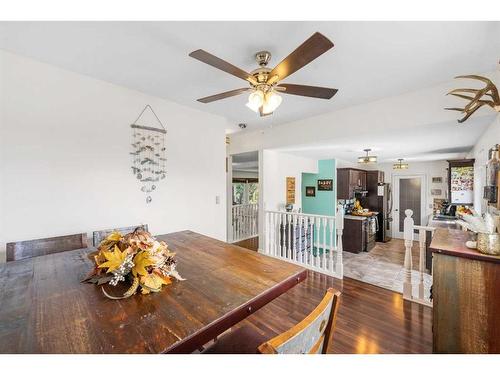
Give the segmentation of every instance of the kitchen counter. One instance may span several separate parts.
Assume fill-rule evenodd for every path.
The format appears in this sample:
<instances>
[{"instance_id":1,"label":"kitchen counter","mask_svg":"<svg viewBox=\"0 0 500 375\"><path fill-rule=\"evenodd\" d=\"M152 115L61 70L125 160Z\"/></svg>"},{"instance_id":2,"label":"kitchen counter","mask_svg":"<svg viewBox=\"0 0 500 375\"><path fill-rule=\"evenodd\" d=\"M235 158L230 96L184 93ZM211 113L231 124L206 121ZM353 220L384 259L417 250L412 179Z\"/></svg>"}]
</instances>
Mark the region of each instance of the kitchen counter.
<instances>
[{"instance_id":1,"label":"kitchen counter","mask_svg":"<svg viewBox=\"0 0 500 375\"><path fill-rule=\"evenodd\" d=\"M377 212L372 211L372 216L362 216L349 214L345 214L344 217L345 219L360 220L365 220L369 218L377 215L379 213Z\"/></svg>"},{"instance_id":2,"label":"kitchen counter","mask_svg":"<svg viewBox=\"0 0 500 375\"><path fill-rule=\"evenodd\" d=\"M435 232L430 245L430 250L434 253L436 253L465 258L496 263L500 263L500 256L496 256L484 254L474 249L471 249L465 246L465 242L471 240L472 236L472 232L465 232L461 230L449 228L438 228Z\"/></svg>"},{"instance_id":3,"label":"kitchen counter","mask_svg":"<svg viewBox=\"0 0 500 375\"><path fill-rule=\"evenodd\" d=\"M356 220L365 220L369 217L361 216L360 216L347 214L345 215L344 216L345 219Z\"/></svg>"}]
</instances>

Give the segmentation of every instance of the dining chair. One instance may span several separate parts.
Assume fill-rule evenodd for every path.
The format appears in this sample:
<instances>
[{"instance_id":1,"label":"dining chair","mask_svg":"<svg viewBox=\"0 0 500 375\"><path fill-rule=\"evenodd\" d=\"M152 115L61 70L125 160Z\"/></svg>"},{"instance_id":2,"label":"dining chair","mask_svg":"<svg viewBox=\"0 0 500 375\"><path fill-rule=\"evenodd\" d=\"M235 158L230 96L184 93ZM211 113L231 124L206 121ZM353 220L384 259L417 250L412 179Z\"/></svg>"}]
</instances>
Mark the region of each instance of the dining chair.
<instances>
[{"instance_id":1,"label":"dining chair","mask_svg":"<svg viewBox=\"0 0 500 375\"><path fill-rule=\"evenodd\" d=\"M331 343L331 338L335 327L335 323L340 301L340 292L336 292L333 288L329 288L321 302L309 315L296 325L287 331L267 341L264 335L248 325L244 325L221 336L209 347L202 352L205 354L253 354L257 353L266 354L326 354Z\"/></svg>"},{"instance_id":2,"label":"dining chair","mask_svg":"<svg viewBox=\"0 0 500 375\"><path fill-rule=\"evenodd\" d=\"M70 235L47 238L7 243L6 248L6 262L13 261L45 255L88 247L87 240L87 233L79 233Z\"/></svg>"},{"instance_id":3,"label":"dining chair","mask_svg":"<svg viewBox=\"0 0 500 375\"><path fill-rule=\"evenodd\" d=\"M110 234L115 231L117 231L124 235L133 232L136 228L140 228L144 230L144 231L148 231L148 226L147 224L143 224L141 225L126 227L118 228L102 230L93 232L93 245L94 247L98 247L102 240L104 239Z\"/></svg>"}]
</instances>

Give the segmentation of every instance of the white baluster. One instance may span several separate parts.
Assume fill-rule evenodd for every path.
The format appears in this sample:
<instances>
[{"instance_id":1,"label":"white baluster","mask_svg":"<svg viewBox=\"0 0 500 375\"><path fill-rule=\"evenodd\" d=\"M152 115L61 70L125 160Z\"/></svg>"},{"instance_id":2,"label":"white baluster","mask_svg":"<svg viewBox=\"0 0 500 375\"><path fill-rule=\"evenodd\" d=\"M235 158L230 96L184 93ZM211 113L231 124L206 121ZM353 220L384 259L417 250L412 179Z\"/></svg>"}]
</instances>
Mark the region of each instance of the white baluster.
<instances>
[{"instance_id":1,"label":"white baluster","mask_svg":"<svg viewBox=\"0 0 500 375\"><path fill-rule=\"evenodd\" d=\"M305 215L303 219L304 225L304 251L302 255L302 262L303 264L307 264L307 252L308 246L307 237L309 232L308 228L309 222L309 220Z\"/></svg>"},{"instance_id":2,"label":"white baluster","mask_svg":"<svg viewBox=\"0 0 500 375\"><path fill-rule=\"evenodd\" d=\"M335 240L334 233L334 219L329 219L328 222L329 226L330 242L329 251L328 264L328 268L332 274L334 271L334 247L335 249L334 242L334 238Z\"/></svg>"},{"instance_id":3,"label":"white baluster","mask_svg":"<svg viewBox=\"0 0 500 375\"><path fill-rule=\"evenodd\" d=\"M243 207L244 209L244 229L243 238L247 238L249 234L249 208L248 204Z\"/></svg>"},{"instance_id":4,"label":"white baluster","mask_svg":"<svg viewBox=\"0 0 500 375\"><path fill-rule=\"evenodd\" d=\"M298 247L297 262L302 263L303 263L303 245L304 245L302 240L303 230L303 216L299 215L297 216L298 220L298 228L299 232L298 237Z\"/></svg>"},{"instance_id":5,"label":"white baluster","mask_svg":"<svg viewBox=\"0 0 500 375\"><path fill-rule=\"evenodd\" d=\"M328 226L327 228L328 219L326 218L322 218L323 236L323 247L322 260L321 265L322 269L327 270L326 259L326 255L327 245L326 241L327 237L327 232Z\"/></svg>"},{"instance_id":6,"label":"white baluster","mask_svg":"<svg viewBox=\"0 0 500 375\"><path fill-rule=\"evenodd\" d=\"M292 214L293 228L293 246L292 251L291 260L297 261L297 215Z\"/></svg>"},{"instance_id":7,"label":"white baluster","mask_svg":"<svg viewBox=\"0 0 500 375\"><path fill-rule=\"evenodd\" d=\"M236 229L235 214L236 216L235 209L236 209L233 205L232 210L232 219L231 217L232 223L232 241L235 241L237 237Z\"/></svg>"},{"instance_id":8,"label":"white baluster","mask_svg":"<svg viewBox=\"0 0 500 375\"><path fill-rule=\"evenodd\" d=\"M279 252L279 256L282 257L285 255L286 244L285 241L286 233L284 225L284 219L283 214L279 213L279 234L280 232L279 241L280 247Z\"/></svg>"},{"instance_id":9,"label":"white baluster","mask_svg":"<svg viewBox=\"0 0 500 375\"><path fill-rule=\"evenodd\" d=\"M292 234L291 219L291 215L287 213L286 218L288 226L287 234L289 240L288 240L286 256L287 259L290 259L292 250Z\"/></svg>"},{"instance_id":10,"label":"white baluster","mask_svg":"<svg viewBox=\"0 0 500 375\"><path fill-rule=\"evenodd\" d=\"M235 208L235 240L239 239L239 208L237 205Z\"/></svg>"},{"instance_id":11,"label":"white baluster","mask_svg":"<svg viewBox=\"0 0 500 375\"><path fill-rule=\"evenodd\" d=\"M420 249L419 256L419 274L420 278L419 287L419 298L423 300L424 298L424 269L425 258L426 236L426 230L422 229L419 229L419 251Z\"/></svg>"},{"instance_id":12,"label":"white baluster","mask_svg":"<svg viewBox=\"0 0 500 375\"><path fill-rule=\"evenodd\" d=\"M318 265L319 258L320 238L320 231L321 219L317 217L316 218L315 222L316 228L316 241L315 239L316 247L316 256L314 256L313 264L316 268Z\"/></svg>"},{"instance_id":13,"label":"white baluster","mask_svg":"<svg viewBox=\"0 0 500 375\"><path fill-rule=\"evenodd\" d=\"M257 234L257 205L254 204L252 208L252 237L256 236Z\"/></svg>"},{"instance_id":14,"label":"white baluster","mask_svg":"<svg viewBox=\"0 0 500 375\"><path fill-rule=\"evenodd\" d=\"M337 255L335 268L335 272L339 278L343 278L343 246L342 237L344 225L344 208L342 205L338 205L337 210L335 222L336 230L336 243Z\"/></svg>"},{"instance_id":15,"label":"white baluster","mask_svg":"<svg viewBox=\"0 0 500 375\"><path fill-rule=\"evenodd\" d=\"M265 254L269 255L270 253L270 227L271 229L270 220L271 214L267 212L265 214L265 245L264 250L265 248Z\"/></svg>"},{"instance_id":16,"label":"white baluster","mask_svg":"<svg viewBox=\"0 0 500 375\"><path fill-rule=\"evenodd\" d=\"M405 255L404 263L405 273L404 272L405 278L403 285L403 297L408 299L412 299L412 282L411 278L412 258L412 252L414 225L414 221L412 217L413 211L408 208L405 212L406 217L404 220L404 233Z\"/></svg>"},{"instance_id":17,"label":"white baluster","mask_svg":"<svg viewBox=\"0 0 500 375\"><path fill-rule=\"evenodd\" d=\"M272 256L276 256L276 234L275 213L271 213L271 225L270 223L271 231L271 254Z\"/></svg>"}]
</instances>

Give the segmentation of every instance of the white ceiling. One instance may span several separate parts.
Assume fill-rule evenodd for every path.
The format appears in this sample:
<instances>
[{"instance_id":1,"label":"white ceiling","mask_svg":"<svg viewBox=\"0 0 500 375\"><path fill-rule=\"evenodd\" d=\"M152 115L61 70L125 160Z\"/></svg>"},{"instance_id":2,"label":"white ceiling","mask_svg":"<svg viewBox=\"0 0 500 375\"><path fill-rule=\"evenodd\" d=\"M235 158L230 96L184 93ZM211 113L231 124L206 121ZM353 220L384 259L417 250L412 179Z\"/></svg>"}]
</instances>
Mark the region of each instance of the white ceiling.
<instances>
[{"instance_id":1,"label":"white ceiling","mask_svg":"<svg viewBox=\"0 0 500 375\"><path fill-rule=\"evenodd\" d=\"M234 125L243 122L248 124L248 130L294 121L349 106L403 93L447 81L454 75L473 72L493 71L499 58L500 48L500 22L241 22L0 22L0 48L56 65L66 69L174 101L192 107L224 116ZM284 96L283 103L273 116L261 118L244 106L246 95L207 104L195 102L197 98L245 86L244 81L188 57L188 52L202 48L248 71L256 67L252 56L257 50L267 49L274 55L269 65L273 66L316 31L321 32L334 42L335 47L310 64L286 79L289 83L316 85L338 88L339 92L330 101L293 96Z\"/></svg>"},{"instance_id":2,"label":"white ceiling","mask_svg":"<svg viewBox=\"0 0 500 375\"><path fill-rule=\"evenodd\" d=\"M278 148L276 150L294 155L316 159L338 158L350 162L356 163L359 156L365 155L364 148L372 148L370 155L377 155L379 163L390 162L396 162L398 158L403 158L407 161L428 161L453 159L465 157L489 125L493 122L495 115L492 111L492 115L478 116L469 120L464 124L459 124L455 121L439 123L387 132L372 133L366 136L354 137L349 133L344 137L340 137L321 143L309 144ZM492 140L492 146L497 141Z\"/></svg>"}]
</instances>

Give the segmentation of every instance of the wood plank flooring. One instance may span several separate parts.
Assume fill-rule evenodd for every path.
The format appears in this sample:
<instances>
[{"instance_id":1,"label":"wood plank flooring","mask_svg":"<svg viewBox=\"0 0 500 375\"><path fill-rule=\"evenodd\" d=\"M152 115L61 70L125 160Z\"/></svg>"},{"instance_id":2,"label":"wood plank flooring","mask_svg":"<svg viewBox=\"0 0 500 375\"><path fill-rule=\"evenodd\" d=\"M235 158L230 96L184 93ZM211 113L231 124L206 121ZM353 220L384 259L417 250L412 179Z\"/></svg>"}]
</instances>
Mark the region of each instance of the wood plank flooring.
<instances>
[{"instance_id":1,"label":"wood plank flooring","mask_svg":"<svg viewBox=\"0 0 500 375\"><path fill-rule=\"evenodd\" d=\"M329 286L342 291L341 304L338 315L337 325L333 338L332 353L357 353L361 354L378 353L432 353L432 309L415 303L404 301L401 294L350 278L341 280L318 273L310 271L307 279L258 311L239 324L247 324L257 329L268 338L278 335L299 322L318 304ZM404 240L393 239L387 243L377 243L370 253L388 262L402 265L404 261ZM417 270L419 253L418 242L415 242L412 250L413 268ZM255 250L258 248L258 237L257 242L243 241L237 245Z\"/></svg>"},{"instance_id":2,"label":"wood plank flooring","mask_svg":"<svg viewBox=\"0 0 500 375\"><path fill-rule=\"evenodd\" d=\"M343 292L339 311L337 324L333 337L332 353L432 353L432 309L415 303L404 301L401 294L348 278L341 280L311 271L306 280L264 307L239 324L248 324L257 329L268 338L272 337L290 328L304 318L320 301L328 287L333 287Z\"/></svg>"},{"instance_id":3,"label":"wood plank flooring","mask_svg":"<svg viewBox=\"0 0 500 375\"><path fill-rule=\"evenodd\" d=\"M390 241L385 243L381 242L377 242L374 248L370 252L370 254L377 257L384 261L400 265L404 265L405 251L404 240L400 239L394 239L394 238ZM418 241L414 241L412 248L412 269L417 270L419 269L419 245Z\"/></svg>"}]
</instances>

